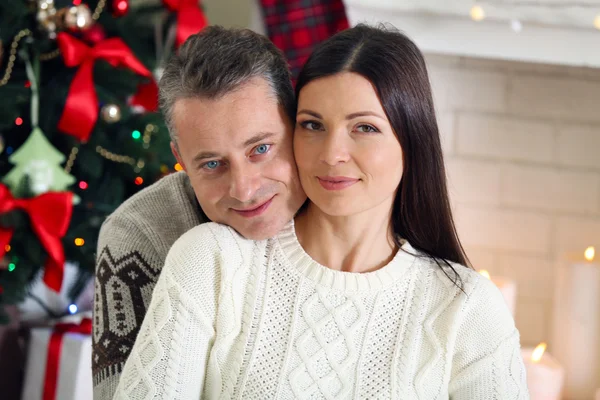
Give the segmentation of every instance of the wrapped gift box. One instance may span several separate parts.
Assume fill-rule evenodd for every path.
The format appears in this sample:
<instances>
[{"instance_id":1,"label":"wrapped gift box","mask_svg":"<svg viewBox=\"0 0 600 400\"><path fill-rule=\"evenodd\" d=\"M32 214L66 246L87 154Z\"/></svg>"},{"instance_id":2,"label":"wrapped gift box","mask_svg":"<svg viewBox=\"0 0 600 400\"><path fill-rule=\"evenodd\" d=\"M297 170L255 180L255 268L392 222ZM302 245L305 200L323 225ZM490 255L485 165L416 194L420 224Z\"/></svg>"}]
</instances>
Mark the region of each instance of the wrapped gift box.
<instances>
[{"instance_id":1,"label":"wrapped gift box","mask_svg":"<svg viewBox=\"0 0 600 400\"><path fill-rule=\"evenodd\" d=\"M35 328L31 330L26 367L22 400L44 400L48 399L69 400L92 399L93 395L91 364L92 343L90 334L80 333L82 329L76 328L65 328L66 332L62 333L59 356L50 362L48 356L52 360L52 356L49 351L52 334L61 330L61 323L49 328ZM54 394L46 389L48 387L55 387ZM47 366L54 365L53 370L47 372Z\"/></svg>"}]
</instances>

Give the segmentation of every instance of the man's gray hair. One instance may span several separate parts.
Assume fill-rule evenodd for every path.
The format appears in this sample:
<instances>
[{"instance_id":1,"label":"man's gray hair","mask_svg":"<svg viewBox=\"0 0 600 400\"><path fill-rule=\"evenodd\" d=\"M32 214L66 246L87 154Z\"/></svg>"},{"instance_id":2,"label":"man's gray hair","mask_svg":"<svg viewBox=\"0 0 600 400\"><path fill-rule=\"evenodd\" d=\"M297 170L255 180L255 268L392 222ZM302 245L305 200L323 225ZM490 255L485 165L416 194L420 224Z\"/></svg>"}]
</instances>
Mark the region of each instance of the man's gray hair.
<instances>
[{"instance_id":1,"label":"man's gray hair","mask_svg":"<svg viewBox=\"0 0 600 400\"><path fill-rule=\"evenodd\" d=\"M296 105L288 65L281 51L266 37L247 29L224 28L220 26L209 26L200 32L189 37L174 56L168 61L159 83L159 101L172 141L176 144L176 132L173 125L172 115L175 102L180 99L197 97L202 98L215 99L234 91L251 79L256 77L265 79L272 89L279 103L285 110L291 121L295 121Z\"/></svg>"}]
</instances>

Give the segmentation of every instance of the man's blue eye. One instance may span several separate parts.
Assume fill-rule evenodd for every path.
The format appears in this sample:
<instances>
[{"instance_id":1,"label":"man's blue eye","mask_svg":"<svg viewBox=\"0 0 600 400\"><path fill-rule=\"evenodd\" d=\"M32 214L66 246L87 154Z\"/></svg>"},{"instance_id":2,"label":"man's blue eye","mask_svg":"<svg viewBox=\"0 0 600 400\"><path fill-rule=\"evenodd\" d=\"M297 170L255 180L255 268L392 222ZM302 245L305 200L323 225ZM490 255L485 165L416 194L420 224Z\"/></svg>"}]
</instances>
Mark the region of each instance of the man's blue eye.
<instances>
[{"instance_id":1,"label":"man's blue eye","mask_svg":"<svg viewBox=\"0 0 600 400\"><path fill-rule=\"evenodd\" d=\"M218 167L219 163L217 161L211 160L213 161L208 161L205 165L206 168L210 169L214 169Z\"/></svg>"},{"instance_id":2,"label":"man's blue eye","mask_svg":"<svg viewBox=\"0 0 600 400\"><path fill-rule=\"evenodd\" d=\"M263 144L256 147L256 153L260 154L264 154L265 153L269 150L270 146L271 145Z\"/></svg>"}]
</instances>

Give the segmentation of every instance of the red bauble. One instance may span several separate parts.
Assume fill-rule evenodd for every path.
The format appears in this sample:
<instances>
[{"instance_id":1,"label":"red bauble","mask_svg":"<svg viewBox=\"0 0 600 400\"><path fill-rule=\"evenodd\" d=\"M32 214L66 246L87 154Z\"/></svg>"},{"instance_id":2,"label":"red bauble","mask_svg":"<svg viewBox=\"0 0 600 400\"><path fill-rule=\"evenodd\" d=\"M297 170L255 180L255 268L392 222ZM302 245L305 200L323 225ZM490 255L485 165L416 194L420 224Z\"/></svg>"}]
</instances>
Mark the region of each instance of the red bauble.
<instances>
[{"instance_id":1,"label":"red bauble","mask_svg":"<svg viewBox=\"0 0 600 400\"><path fill-rule=\"evenodd\" d=\"M112 0L112 15L115 17L121 17L125 15L129 10L129 0Z\"/></svg>"},{"instance_id":2,"label":"red bauble","mask_svg":"<svg viewBox=\"0 0 600 400\"><path fill-rule=\"evenodd\" d=\"M158 109L158 88L154 80L146 83L140 84L137 91L129 100L129 105L134 108L134 111L141 112L156 112Z\"/></svg>"},{"instance_id":3,"label":"red bauble","mask_svg":"<svg viewBox=\"0 0 600 400\"><path fill-rule=\"evenodd\" d=\"M100 24L95 24L87 30L82 32L82 39L87 42L94 45L106 38L105 32L103 28Z\"/></svg>"}]
</instances>

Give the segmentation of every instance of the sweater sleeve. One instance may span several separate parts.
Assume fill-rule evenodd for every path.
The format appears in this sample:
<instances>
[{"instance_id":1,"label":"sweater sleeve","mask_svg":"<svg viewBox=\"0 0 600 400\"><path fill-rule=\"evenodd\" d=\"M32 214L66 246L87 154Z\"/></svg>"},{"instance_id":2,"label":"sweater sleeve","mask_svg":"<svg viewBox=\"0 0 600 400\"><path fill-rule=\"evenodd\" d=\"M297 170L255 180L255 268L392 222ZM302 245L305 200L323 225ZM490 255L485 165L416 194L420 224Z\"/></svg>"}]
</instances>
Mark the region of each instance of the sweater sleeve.
<instances>
[{"instance_id":1,"label":"sweater sleeve","mask_svg":"<svg viewBox=\"0 0 600 400\"><path fill-rule=\"evenodd\" d=\"M112 399L119 380L121 370L132 348L151 297L152 289L164 264L164 255L159 254L156 243L146 236L144 230L139 228L136 221L118 213L109 217L103 224L99 234L95 272L94 316L92 342L92 368L94 389L93 400L108 400Z\"/></svg>"},{"instance_id":2,"label":"sweater sleeve","mask_svg":"<svg viewBox=\"0 0 600 400\"><path fill-rule=\"evenodd\" d=\"M529 400L525 369L520 350L520 337L511 314L498 288L488 279L475 277L472 291L470 292L463 308L463 317L457 332L449 392L451 400L486 400L491 399L514 400Z\"/></svg>"},{"instance_id":3,"label":"sweater sleeve","mask_svg":"<svg viewBox=\"0 0 600 400\"><path fill-rule=\"evenodd\" d=\"M220 284L220 264L221 258L213 235L206 224L193 229L180 238L173 246L168 255L162 272L153 293L151 302L132 351L124 367L114 399L179 399L201 399L211 349L214 342L218 295Z\"/></svg>"}]
</instances>

